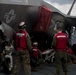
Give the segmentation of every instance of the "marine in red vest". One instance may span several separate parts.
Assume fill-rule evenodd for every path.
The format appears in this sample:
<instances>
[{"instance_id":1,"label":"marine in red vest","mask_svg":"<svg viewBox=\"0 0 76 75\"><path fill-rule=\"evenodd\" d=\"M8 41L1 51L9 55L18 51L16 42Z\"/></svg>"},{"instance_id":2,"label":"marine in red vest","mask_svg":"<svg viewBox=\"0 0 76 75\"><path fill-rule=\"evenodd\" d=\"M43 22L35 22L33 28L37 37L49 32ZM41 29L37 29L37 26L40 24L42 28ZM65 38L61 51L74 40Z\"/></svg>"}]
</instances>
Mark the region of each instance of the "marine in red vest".
<instances>
[{"instance_id":1,"label":"marine in red vest","mask_svg":"<svg viewBox=\"0 0 76 75\"><path fill-rule=\"evenodd\" d=\"M38 47L38 42L33 42L32 52L31 57L32 58L31 63L32 69L33 71L37 71L37 68L39 64L38 61L41 57L41 53L42 54L39 48Z\"/></svg>"},{"instance_id":2,"label":"marine in red vest","mask_svg":"<svg viewBox=\"0 0 76 75\"><path fill-rule=\"evenodd\" d=\"M55 57L56 65L56 75L60 75L61 71L61 66L63 70L65 74L66 75L68 75L67 60L67 48L69 44L68 40L68 36L64 33L62 32L63 30L63 22L57 22L57 32L54 37L51 45L53 46L51 47L54 47L56 51Z\"/></svg>"},{"instance_id":3,"label":"marine in red vest","mask_svg":"<svg viewBox=\"0 0 76 75\"><path fill-rule=\"evenodd\" d=\"M31 46L31 42L30 37L25 28L26 27L25 22L21 22L19 26L19 31L16 32L15 40L16 50L20 50L23 49L21 50L31 49L32 47Z\"/></svg>"},{"instance_id":4,"label":"marine in red vest","mask_svg":"<svg viewBox=\"0 0 76 75\"><path fill-rule=\"evenodd\" d=\"M14 40L15 44L16 51L16 55L15 60L16 58L15 63L16 61L14 68L14 72L13 70L14 74L14 75L18 75L17 74L19 71L21 67L20 65L21 65L20 61L24 61L23 62L24 68L24 70L26 74L27 75L31 75L31 70L30 61L30 57L29 52L31 51L32 47L30 37L27 31L26 30L26 26L25 22L21 22L19 25L19 31L16 32L15 37L15 42ZM22 60L21 59L22 57Z\"/></svg>"},{"instance_id":5,"label":"marine in red vest","mask_svg":"<svg viewBox=\"0 0 76 75\"><path fill-rule=\"evenodd\" d=\"M35 42L33 44L32 52L32 56L36 58L38 58L39 49L38 48L38 44L39 43Z\"/></svg>"}]
</instances>

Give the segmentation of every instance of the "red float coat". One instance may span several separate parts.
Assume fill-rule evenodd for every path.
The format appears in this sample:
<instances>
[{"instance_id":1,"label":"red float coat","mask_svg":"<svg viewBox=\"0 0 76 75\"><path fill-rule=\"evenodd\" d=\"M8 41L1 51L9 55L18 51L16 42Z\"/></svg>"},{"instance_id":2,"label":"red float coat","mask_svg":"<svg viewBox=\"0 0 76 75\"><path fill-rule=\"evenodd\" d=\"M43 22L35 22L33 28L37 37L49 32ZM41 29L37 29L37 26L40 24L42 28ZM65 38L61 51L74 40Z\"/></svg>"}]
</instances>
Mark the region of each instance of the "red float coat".
<instances>
[{"instance_id":1,"label":"red float coat","mask_svg":"<svg viewBox=\"0 0 76 75\"><path fill-rule=\"evenodd\" d=\"M23 32L17 32L16 35L15 40L16 46L16 50L24 50L28 48L26 38L27 32L24 30L21 31Z\"/></svg>"},{"instance_id":2,"label":"red float coat","mask_svg":"<svg viewBox=\"0 0 76 75\"><path fill-rule=\"evenodd\" d=\"M66 34L61 32L60 32L55 35L56 41L56 50L59 51L65 51L67 47L67 40L68 38Z\"/></svg>"},{"instance_id":3,"label":"red float coat","mask_svg":"<svg viewBox=\"0 0 76 75\"><path fill-rule=\"evenodd\" d=\"M36 57L37 59L39 50L37 47L33 47L32 51L33 49L33 53L32 53L34 57Z\"/></svg>"}]
</instances>

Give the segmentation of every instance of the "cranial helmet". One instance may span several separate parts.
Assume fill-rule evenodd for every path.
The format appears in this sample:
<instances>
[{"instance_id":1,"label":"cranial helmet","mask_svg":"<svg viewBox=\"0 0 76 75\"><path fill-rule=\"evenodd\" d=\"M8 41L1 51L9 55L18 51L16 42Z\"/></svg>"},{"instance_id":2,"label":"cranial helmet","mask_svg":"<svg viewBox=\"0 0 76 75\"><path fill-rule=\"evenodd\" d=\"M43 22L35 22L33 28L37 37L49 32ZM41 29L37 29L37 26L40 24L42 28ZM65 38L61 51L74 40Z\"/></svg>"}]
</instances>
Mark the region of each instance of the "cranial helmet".
<instances>
[{"instance_id":1,"label":"cranial helmet","mask_svg":"<svg viewBox=\"0 0 76 75\"><path fill-rule=\"evenodd\" d=\"M25 25L25 22L22 22L18 25L21 26Z\"/></svg>"},{"instance_id":2,"label":"cranial helmet","mask_svg":"<svg viewBox=\"0 0 76 75\"><path fill-rule=\"evenodd\" d=\"M21 22L19 25L20 30L21 29L26 27L26 23L25 22Z\"/></svg>"},{"instance_id":3,"label":"cranial helmet","mask_svg":"<svg viewBox=\"0 0 76 75\"><path fill-rule=\"evenodd\" d=\"M34 42L33 44L34 46L38 46L38 42Z\"/></svg>"}]
</instances>

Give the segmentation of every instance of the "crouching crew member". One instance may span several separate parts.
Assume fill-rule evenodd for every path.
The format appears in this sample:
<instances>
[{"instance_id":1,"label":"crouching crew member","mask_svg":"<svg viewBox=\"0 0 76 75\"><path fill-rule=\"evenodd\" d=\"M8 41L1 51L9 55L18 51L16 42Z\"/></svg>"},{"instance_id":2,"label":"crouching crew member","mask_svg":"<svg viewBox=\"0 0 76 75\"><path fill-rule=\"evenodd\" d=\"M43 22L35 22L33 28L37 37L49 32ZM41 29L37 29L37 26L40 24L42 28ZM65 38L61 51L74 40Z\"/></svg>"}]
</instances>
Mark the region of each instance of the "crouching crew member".
<instances>
[{"instance_id":1,"label":"crouching crew member","mask_svg":"<svg viewBox=\"0 0 76 75\"><path fill-rule=\"evenodd\" d=\"M41 52L38 47L38 42L34 42L33 45L31 57L31 61L32 69L33 71L37 71L37 69L39 57L39 55L41 59Z\"/></svg>"}]
</instances>

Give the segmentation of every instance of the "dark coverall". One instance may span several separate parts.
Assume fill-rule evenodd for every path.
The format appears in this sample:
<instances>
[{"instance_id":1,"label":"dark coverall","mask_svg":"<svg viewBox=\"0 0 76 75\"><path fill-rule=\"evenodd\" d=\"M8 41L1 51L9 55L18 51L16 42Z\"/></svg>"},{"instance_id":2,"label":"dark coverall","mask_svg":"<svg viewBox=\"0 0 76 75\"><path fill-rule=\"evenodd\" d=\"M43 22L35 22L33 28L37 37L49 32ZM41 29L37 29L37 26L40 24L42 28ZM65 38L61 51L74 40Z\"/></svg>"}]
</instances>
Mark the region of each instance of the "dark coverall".
<instances>
[{"instance_id":1,"label":"dark coverall","mask_svg":"<svg viewBox=\"0 0 76 75\"><path fill-rule=\"evenodd\" d=\"M53 46L51 47L54 47L56 51L55 57L56 65L56 75L60 75L61 69L62 68L65 73L65 75L67 75L68 70L67 63L67 46L70 46L70 44L68 40L68 38L66 34L61 32L62 33L57 33L54 37L51 45ZM65 46L61 46L65 44L66 44L66 50L65 48L61 48ZM57 48L58 42L61 42L61 44L59 44L59 48L58 46ZM58 40L57 40L56 36L58 36ZM67 37L65 38L61 36L63 36ZM66 41L65 43L63 42ZM58 41L59 40L61 41Z\"/></svg>"}]
</instances>

